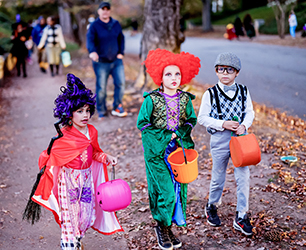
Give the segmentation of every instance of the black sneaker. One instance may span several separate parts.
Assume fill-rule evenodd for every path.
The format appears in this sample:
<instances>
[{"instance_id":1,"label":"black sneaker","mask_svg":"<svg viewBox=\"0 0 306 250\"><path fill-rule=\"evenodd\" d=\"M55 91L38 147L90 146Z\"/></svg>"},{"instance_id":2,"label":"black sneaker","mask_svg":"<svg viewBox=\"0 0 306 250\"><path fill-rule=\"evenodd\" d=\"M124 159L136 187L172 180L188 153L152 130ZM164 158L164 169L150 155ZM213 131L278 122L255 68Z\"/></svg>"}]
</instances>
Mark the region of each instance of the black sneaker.
<instances>
[{"instance_id":1,"label":"black sneaker","mask_svg":"<svg viewBox=\"0 0 306 250\"><path fill-rule=\"evenodd\" d=\"M207 219L207 221L210 225L215 226L219 226L221 225L221 221L218 215L217 214L217 207L215 205L211 204L207 204L205 207L205 215Z\"/></svg>"},{"instance_id":2,"label":"black sneaker","mask_svg":"<svg viewBox=\"0 0 306 250\"><path fill-rule=\"evenodd\" d=\"M170 239L173 246L173 248L180 248L182 246L182 242L174 235L171 229L171 226L170 226L166 228L168 229L168 235Z\"/></svg>"},{"instance_id":3,"label":"black sneaker","mask_svg":"<svg viewBox=\"0 0 306 250\"><path fill-rule=\"evenodd\" d=\"M173 248L173 246L170 239L167 231L167 227L163 226L155 226L155 228L154 228L156 233L159 247L164 250L172 250Z\"/></svg>"},{"instance_id":4,"label":"black sneaker","mask_svg":"<svg viewBox=\"0 0 306 250\"><path fill-rule=\"evenodd\" d=\"M235 229L240 231L246 235L249 236L253 234L252 230L253 228L247 215L246 213L243 218L238 218L238 212L236 212L236 217L233 223L233 226Z\"/></svg>"}]
</instances>

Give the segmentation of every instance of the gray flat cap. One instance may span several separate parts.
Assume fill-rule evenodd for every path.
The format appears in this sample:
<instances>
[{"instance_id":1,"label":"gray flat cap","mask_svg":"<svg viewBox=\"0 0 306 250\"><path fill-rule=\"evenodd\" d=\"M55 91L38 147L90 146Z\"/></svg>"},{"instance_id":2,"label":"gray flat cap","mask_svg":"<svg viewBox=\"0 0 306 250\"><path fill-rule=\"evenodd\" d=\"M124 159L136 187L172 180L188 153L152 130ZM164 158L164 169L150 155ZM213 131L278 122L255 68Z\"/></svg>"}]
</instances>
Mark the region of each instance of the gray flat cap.
<instances>
[{"instance_id":1,"label":"gray flat cap","mask_svg":"<svg viewBox=\"0 0 306 250\"><path fill-rule=\"evenodd\" d=\"M230 66L234 68L238 71L241 69L241 62L239 58L234 54L230 52L226 52L218 55L216 60L214 66L215 67L219 65Z\"/></svg>"}]
</instances>

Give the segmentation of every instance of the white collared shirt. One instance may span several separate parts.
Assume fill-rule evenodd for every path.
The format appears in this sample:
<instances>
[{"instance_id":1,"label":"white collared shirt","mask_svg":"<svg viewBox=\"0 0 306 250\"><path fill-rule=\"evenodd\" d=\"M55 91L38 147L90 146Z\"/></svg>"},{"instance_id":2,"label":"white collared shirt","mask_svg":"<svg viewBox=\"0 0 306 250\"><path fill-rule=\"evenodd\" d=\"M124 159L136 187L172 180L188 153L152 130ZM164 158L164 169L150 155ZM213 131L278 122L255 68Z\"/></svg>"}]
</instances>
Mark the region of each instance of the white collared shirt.
<instances>
[{"instance_id":1,"label":"white collared shirt","mask_svg":"<svg viewBox=\"0 0 306 250\"><path fill-rule=\"evenodd\" d=\"M215 129L219 131L223 131L225 129L222 127L225 120L220 120L209 116L209 115L211 111L211 107L210 94L208 90L203 94L201 104L199 111L198 118L199 125L200 124L206 127L206 128L210 128ZM251 97L249 91L247 91L247 98L246 103L245 116L244 121L240 124L245 126L246 130L251 126L254 118L254 112ZM235 94L235 91L230 90L226 92L226 94L229 98L233 98ZM225 85L223 84L219 81L218 83L219 87L223 90Z\"/></svg>"}]
</instances>

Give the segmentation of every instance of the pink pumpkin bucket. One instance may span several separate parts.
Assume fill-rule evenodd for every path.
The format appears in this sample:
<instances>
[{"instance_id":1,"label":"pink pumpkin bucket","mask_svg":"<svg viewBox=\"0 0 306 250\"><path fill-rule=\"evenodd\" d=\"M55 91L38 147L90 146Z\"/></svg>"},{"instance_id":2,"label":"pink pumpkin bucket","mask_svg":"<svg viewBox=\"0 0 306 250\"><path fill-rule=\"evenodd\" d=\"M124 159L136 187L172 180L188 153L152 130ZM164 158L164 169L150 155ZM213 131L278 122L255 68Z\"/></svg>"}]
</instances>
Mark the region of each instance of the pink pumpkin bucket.
<instances>
[{"instance_id":1,"label":"pink pumpkin bucket","mask_svg":"<svg viewBox=\"0 0 306 250\"><path fill-rule=\"evenodd\" d=\"M96 193L96 198L98 202L99 205L103 211L111 212L115 212L119 210L125 209L131 203L132 197L130 188L127 182L126 182L121 179L114 179L115 178L115 174L114 165L113 167L113 180L102 183L98 186Z\"/></svg>"}]
</instances>

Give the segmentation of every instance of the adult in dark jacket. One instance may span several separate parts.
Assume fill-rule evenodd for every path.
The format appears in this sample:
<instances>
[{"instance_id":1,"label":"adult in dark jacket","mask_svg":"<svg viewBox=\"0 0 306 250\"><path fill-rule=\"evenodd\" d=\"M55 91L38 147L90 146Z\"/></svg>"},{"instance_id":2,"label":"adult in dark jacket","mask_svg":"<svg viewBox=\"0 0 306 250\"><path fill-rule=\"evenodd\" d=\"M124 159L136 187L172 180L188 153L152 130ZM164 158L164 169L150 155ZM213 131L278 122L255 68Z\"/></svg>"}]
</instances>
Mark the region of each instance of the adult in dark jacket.
<instances>
[{"instance_id":1,"label":"adult in dark jacket","mask_svg":"<svg viewBox=\"0 0 306 250\"><path fill-rule=\"evenodd\" d=\"M87 33L87 48L89 53L89 57L92 59L94 71L96 75L96 93L97 107L99 118L103 118L107 115L106 96L106 89L108 76L112 75L115 88L114 91L114 98L112 115L123 117L127 115L122 106L122 101L125 85L125 78L123 62L122 61L124 53L124 37L121 26L118 21L110 17L110 4L107 2L103 2L99 5L98 12L97 10L99 16L90 26Z\"/></svg>"},{"instance_id":2,"label":"adult in dark jacket","mask_svg":"<svg viewBox=\"0 0 306 250\"><path fill-rule=\"evenodd\" d=\"M234 23L235 32L238 40L239 38L239 36L244 36L243 25L241 19L240 20L239 16L237 16Z\"/></svg>"},{"instance_id":3,"label":"adult in dark jacket","mask_svg":"<svg viewBox=\"0 0 306 250\"><path fill-rule=\"evenodd\" d=\"M28 54L28 50L25 44L26 40L28 40L27 33L25 29L23 27L21 23L17 24L16 28L13 32L11 37L13 45L11 49L11 52L13 56L17 58L16 66L17 70L17 76L20 76L21 72L20 71L21 64L22 65L23 73L23 77L27 77L26 68L26 59Z\"/></svg>"},{"instance_id":4,"label":"adult in dark jacket","mask_svg":"<svg viewBox=\"0 0 306 250\"><path fill-rule=\"evenodd\" d=\"M37 47L39 45L41 38L42 37L44 28L47 26L45 18L42 16L40 16L38 20L39 20L39 23L33 28L32 33L32 37L33 41ZM46 73L46 69L47 59L44 47L43 49L37 51L38 55L38 61L40 69L43 73Z\"/></svg>"},{"instance_id":5,"label":"adult in dark jacket","mask_svg":"<svg viewBox=\"0 0 306 250\"><path fill-rule=\"evenodd\" d=\"M244 28L248 37L251 39L256 36L255 31L253 24L252 19L250 15L251 14L246 14L243 21Z\"/></svg>"}]
</instances>

